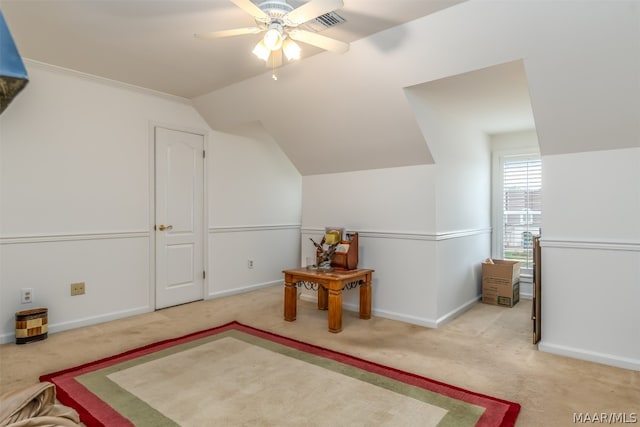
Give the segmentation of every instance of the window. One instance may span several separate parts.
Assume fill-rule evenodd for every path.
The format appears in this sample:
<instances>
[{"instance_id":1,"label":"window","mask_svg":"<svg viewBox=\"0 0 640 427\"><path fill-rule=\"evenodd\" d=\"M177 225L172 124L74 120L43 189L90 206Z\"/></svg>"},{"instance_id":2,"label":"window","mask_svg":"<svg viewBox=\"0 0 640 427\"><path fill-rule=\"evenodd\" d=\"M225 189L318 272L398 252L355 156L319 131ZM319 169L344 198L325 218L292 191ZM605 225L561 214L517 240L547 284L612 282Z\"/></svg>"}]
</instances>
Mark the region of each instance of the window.
<instances>
[{"instance_id":1,"label":"window","mask_svg":"<svg viewBox=\"0 0 640 427\"><path fill-rule=\"evenodd\" d=\"M516 260L521 262L521 271L524 276L531 274L533 266L533 252L532 237L541 233L542 194L542 178L541 161L539 155L503 154L497 156L497 169L494 173L495 182L494 193L494 232L493 257L500 259Z\"/></svg>"}]
</instances>

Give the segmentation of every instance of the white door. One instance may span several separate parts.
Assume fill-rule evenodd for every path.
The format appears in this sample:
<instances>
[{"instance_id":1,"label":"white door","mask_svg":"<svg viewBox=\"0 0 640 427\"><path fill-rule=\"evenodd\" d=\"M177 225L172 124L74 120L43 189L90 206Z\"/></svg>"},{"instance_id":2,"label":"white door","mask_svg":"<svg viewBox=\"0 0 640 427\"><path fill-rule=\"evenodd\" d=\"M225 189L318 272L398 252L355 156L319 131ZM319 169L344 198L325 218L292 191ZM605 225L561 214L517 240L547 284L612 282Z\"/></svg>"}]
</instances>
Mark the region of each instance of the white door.
<instances>
[{"instance_id":1,"label":"white door","mask_svg":"<svg viewBox=\"0 0 640 427\"><path fill-rule=\"evenodd\" d=\"M155 202L156 308L162 308L202 299L204 294L204 140L202 135L155 127Z\"/></svg>"}]
</instances>

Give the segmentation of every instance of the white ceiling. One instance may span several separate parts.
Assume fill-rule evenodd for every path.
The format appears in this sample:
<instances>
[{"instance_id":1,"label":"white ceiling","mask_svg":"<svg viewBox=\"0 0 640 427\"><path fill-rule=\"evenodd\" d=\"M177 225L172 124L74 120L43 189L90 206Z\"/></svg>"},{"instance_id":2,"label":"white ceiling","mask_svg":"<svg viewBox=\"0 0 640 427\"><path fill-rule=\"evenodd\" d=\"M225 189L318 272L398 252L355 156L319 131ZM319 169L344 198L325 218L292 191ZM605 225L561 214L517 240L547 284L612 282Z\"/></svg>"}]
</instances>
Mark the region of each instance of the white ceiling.
<instances>
[{"instance_id":1,"label":"white ceiling","mask_svg":"<svg viewBox=\"0 0 640 427\"><path fill-rule=\"evenodd\" d=\"M205 41L194 38L193 34L255 25L251 17L228 0L0 0L0 6L22 56L34 60L189 99L213 130L273 139L303 175L426 164L434 163L429 145L403 90L408 90L425 102L486 133L495 133L531 129L534 125L526 78L522 62L502 66L498 64L463 74L450 73L458 59L468 59L469 55L457 55L469 42L456 46L464 37L475 37L473 32L460 32L456 24L456 11L474 4L465 0L344 0L345 7L337 12L348 21L320 34L352 43L351 52L340 55L303 45L303 59L297 64L280 68L278 82L274 83L263 63L250 52L261 35L250 35Z\"/></svg>"},{"instance_id":2,"label":"white ceiling","mask_svg":"<svg viewBox=\"0 0 640 427\"><path fill-rule=\"evenodd\" d=\"M205 41L194 38L192 34L251 26L255 24L252 17L227 0L0 0L0 6L22 56L34 60L190 99L260 74L265 72L265 64L250 53L261 35L249 35ZM410 21L464 1L460 0L345 0L345 7L337 12L348 21L323 31L322 35L348 42L352 42L397 25ZM303 59L323 51L308 45L303 45ZM290 3L302 4L295 0Z\"/></svg>"},{"instance_id":3,"label":"white ceiling","mask_svg":"<svg viewBox=\"0 0 640 427\"><path fill-rule=\"evenodd\" d=\"M427 113L436 110L487 133L536 129L542 155L637 147L639 102L636 90L639 75L637 2L570 2L455 0L344 0L345 7L338 11L348 22L321 33L351 43L351 51L340 55L304 47L306 59L280 69L275 83L264 65L250 53L260 35L204 41L195 39L192 34L254 25L251 17L227 0L0 0L0 6L23 57L33 60L187 98L212 130L265 134L274 140L303 175L430 164L435 162L431 148L447 142L449 134L434 134L433 118Z\"/></svg>"},{"instance_id":4,"label":"white ceiling","mask_svg":"<svg viewBox=\"0 0 640 427\"><path fill-rule=\"evenodd\" d=\"M452 76L422 84L416 85L408 89L424 102L437 109L439 113L463 123L468 127L472 127L488 134L497 134L531 129L535 127L534 118L528 91L528 85L524 67L522 61L513 61L458 75Z\"/></svg>"}]
</instances>

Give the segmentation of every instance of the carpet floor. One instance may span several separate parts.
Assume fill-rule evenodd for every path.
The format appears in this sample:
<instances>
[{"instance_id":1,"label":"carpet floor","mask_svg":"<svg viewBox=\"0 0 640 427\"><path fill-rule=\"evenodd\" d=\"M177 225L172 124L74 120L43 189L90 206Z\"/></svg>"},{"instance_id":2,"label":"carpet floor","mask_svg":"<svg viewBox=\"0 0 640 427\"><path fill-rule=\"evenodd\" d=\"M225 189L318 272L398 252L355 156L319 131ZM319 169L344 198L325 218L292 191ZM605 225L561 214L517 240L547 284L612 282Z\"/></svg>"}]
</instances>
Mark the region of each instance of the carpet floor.
<instances>
[{"instance_id":1,"label":"carpet floor","mask_svg":"<svg viewBox=\"0 0 640 427\"><path fill-rule=\"evenodd\" d=\"M523 405L515 426L521 427L558 426L574 426L573 413L615 412L640 413L640 372L627 370L540 352L531 343L531 301L523 300L511 309L479 303L457 318L437 329L431 329L374 316L369 320L359 319L357 312L345 311L343 315L343 331L338 334L327 333L327 313L316 309L315 303L302 300L298 303L297 321L289 322L283 321L283 290L280 285L238 295L179 306L141 315L49 335L49 339L25 345L0 344L0 391L37 383L40 375L75 366L155 342L201 330L236 320L265 330L488 395L517 402Z\"/></svg>"},{"instance_id":2,"label":"carpet floor","mask_svg":"<svg viewBox=\"0 0 640 427\"><path fill-rule=\"evenodd\" d=\"M42 376L41 380L56 383L59 401L78 410L83 422L92 427L128 426L147 427L262 426L359 427L377 426L466 427L512 427L520 409L518 404L476 393L423 377L288 338L235 322L153 344L76 367Z\"/></svg>"}]
</instances>

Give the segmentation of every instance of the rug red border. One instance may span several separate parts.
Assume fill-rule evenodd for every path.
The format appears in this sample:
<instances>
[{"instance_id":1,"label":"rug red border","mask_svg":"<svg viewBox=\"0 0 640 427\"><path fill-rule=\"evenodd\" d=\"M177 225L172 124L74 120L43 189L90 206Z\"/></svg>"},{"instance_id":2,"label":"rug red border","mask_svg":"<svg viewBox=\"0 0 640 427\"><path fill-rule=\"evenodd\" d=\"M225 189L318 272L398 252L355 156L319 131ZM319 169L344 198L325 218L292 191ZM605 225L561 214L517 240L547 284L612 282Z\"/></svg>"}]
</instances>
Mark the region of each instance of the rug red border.
<instances>
[{"instance_id":1,"label":"rug red border","mask_svg":"<svg viewBox=\"0 0 640 427\"><path fill-rule=\"evenodd\" d=\"M217 333L235 329L300 350L384 376L469 403L484 407L485 411L477 423L476 427L510 427L514 425L521 408L520 404L471 391L397 369L372 362L353 356L307 343L233 321L220 326L161 341L81 365L41 376L39 381L47 381L56 384L58 401L75 409L87 427L132 426L133 424L99 399L74 379L75 376L101 369L116 363L120 363L176 345L185 343Z\"/></svg>"}]
</instances>

